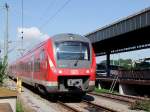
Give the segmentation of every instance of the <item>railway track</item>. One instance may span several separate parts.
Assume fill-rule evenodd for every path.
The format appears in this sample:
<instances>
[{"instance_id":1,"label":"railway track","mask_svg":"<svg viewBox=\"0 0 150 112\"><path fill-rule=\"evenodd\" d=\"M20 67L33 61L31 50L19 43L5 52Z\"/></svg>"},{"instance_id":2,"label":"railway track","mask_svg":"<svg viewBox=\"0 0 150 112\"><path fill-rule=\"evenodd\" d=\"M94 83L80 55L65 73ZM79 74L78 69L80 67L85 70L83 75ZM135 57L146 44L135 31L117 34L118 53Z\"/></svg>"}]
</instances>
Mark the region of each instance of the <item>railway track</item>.
<instances>
[{"instance_id":1,"label":"railway track","mask_svg":"<svg viewBox=\"0 0 150 112\"><path fill-rule=\"evenodd\" d=\"M60 101L57 101L57 103L61 105L65 108L69 109L70 111L77 112L81 112L75 108L72 107L67 105L67 104L64 103Z\"/></svg>"},{"instance_id":2,"label":"railway track","mask_svg":"<svg viewBox=\"0 0 150 112\"><path fill-rule=\"evenodd\" d=\"M36 97L39 99L43 99L42 103L45 99L46 100L45 103L46 101L48 105L48 101L50 103L54 103L59 106L59 108L62 110L60 107L65 108L63 109L67 111L64 112L119 112L114 110L113 110L104 106L98 105L86 100L82 99L81 100L76 102L72 101L71 102L66 100L67 101L63 100L66 98L59 99L58 97L58 100L55 102L51 102L53 101L49 98L47 96L46 98L43 94L41 98L41 94L40 94L32 88L30 86L26 85L24 85L24 92L22 93L26 92L31 94L34 95L33 97L37 96ZM42 107L40 105L36 105L36 106L34 104L34 107ZM11 80L14 84L15 82ZM31 101L32 99L32 98L28 97L29 98L30 98Z\"/></svg>"},{"instance_id":3,"label":"railway track","mask_svg":"<svg viewBox=\"0 0 150 112\"><path fill-rule=\"evenodd\" d=\"M71 110L73 110L75 112L88 112L86 111L91 112L129 112L127 111L134 112L139 112L136 110L130 110L129 108L129 104L130 104L137 100L148 100L148 98L139 97L129 96L126 97L126 96L114 94L113 95L111 94L107 95L109 94L101 95L92 93L88 93L91 95L89 96L94 96L94 95L98 97L94 97L98 99L95 99L94 101L90 101L85 98L83 98L81 102L77 104L73 104L65 103L61 102L61 104L65 106L67 108L71 108ZM118 103L114 101L112 101L111 105L113 106L107 105L106 106L102 100L103 105L100 104L102 103L95 101L95 100L101 100L106 99L102 97L106 97L108 101L109 100L116 100L120 101ZM124 103L123 104L120 102L125 102L128 105L124 105ZM102 99L98 98L99 97L97 96L101 96ZM120 98L115 98L118 97ZM117 105L119 106L114 106ZM142 112L144 111L139 111ZM130 98L132 99L129 99ZM117 107L119 108L116 108Z\"/></svg>"},{"instance_id":4,"label":"railway track","mask_svg":"<svg viewBox=\"0 0 150 112\"><path fill-rule=\"evenodd\" d=\"M64 97L63 99L59 98L61 99L58 98L57 102L56 100L56 104L57 104L61 106L65 108L64 109L70 112L120 112L115 110L114 110L105 106L100 105L96 104L84 99L80 99L82 100L78 102L71 101L67 102L68 101L64 101ZM49 101L49 98L43 98L46 100L51 103L52 103L50 99ZM38 94L33 91L31 89L31 92L34 92L36 94Z\"/></svg>"},{"instance_id":5,"label":"railway track","mask_svg":"<svg viewBox=\"0 0 150 112\"><path fill-rule=\"evenodd\" d=\"M94 92L90 92L92 93L89 93L89 95L93 95L103 97L109 98L110 99L119 101L127 103L134 103L135 101L142 100L150 100L149 98L139 97L135 96L123 95L108 93L101 93L99 94Z\"/></svg>"},{"instance_id":6,"label":"railway track","mask_svg":"<svg viewBox=\"0 0 150 112\"><path fill-rule=\"evenodd\" d=\"M79 104L78 102L78 106L74 106L74 104L64 103L60 101L58 101L58 103L66 108L67 108L74 112L85 112L83 111L88 112L88 111L91 112L119 112L117 111L112 109L99 105L93 103L85 100L82 100ZM82 108L79 108L80 107Z\"/></svg>"},{"instance_id":7,"label":"railway track","mask_svg":"<svg viewBox=\"0 0 150 112\"><path fill-rule=\"evenodd\" d=\"M46 98L38 94L38 92L34 92L36 91L32 89L30 85L30 87L27 87L25 86L26 89L24 90L23 94L26 93L27 93L25 98L23 95L24 99L32 100L30 101L33 107L38 107L37 109L39 110L40 107L40 110L44 110L42 106L41 106L40 102L47 102L46 105L47 103L47 109L45 110L52 108L50 109L56 110L55 112L59 111L62 112L60 111L67 112L128 112L129 110L127 108L128 106L125 107L125 105L123 106L119 106L122 104L118 103L115 104L114 101L108 104L111 104L109 105L104 105L106 104L104 100L107 100L102 97L102 99L101 100L98 96L93 99L95 100L91 100L90 98L85 99L84 97L79 101L73 101L72 99L68 98L68 99L63 96L64 97L59 97L58 100L54 101L54 102L50 99L48 97ZM41 99L41 101L38 101L39 103L37 104L33 104L32 97L33 99L33 97L39 99ZM93 94L92 96L90 92L90 97L91 97L95 96ZM46 112L44 111L38 111L41 112ZM130 111L133 112L138 112L136 111ZM27 96L29 95L34 95L32 96ZM111 99L106 99L108 100L107 102ZM27 88L27 92L26 90ZM87 94L86 96L88 96ZM54 108L53 106L54 104ZM66 99L68 100L65 100ZM35 102L36 103L37 101ZM30 104L29 105L30 107ZM123 110L125 111L122 111Z\"/></svg>"},{"instance_id":8,"label":"railway track","mask_svg":"<svg viewBox=\"0 0 150 112\"><path fill-rule=\"evenodd\" d=\"M96 104L85 100L82 101L86 103L89 105L91 105L100 109L101 110L103 111L101 112L119 112L117 111L112 109L105 106L99 105Z\"/></svg>"}]
</instances>

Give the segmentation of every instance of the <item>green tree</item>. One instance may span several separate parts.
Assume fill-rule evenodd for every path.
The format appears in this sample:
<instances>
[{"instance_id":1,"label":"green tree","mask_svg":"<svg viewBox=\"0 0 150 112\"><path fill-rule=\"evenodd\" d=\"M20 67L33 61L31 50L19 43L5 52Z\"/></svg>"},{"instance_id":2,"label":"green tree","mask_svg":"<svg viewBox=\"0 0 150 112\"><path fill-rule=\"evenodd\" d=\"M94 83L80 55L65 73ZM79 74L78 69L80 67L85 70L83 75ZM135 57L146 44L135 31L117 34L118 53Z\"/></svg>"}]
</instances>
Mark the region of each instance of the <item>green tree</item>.
<instances>
[{"instance_id":1,"label":"green tree","mask_svg":"<svg viewBox=\"0 0 150 112\"><path fill-rule=\"evenodd\" d=\"M0 61L0 85L1 87L3 83L5 78L7 78L7 64L8 66L7 60L7 56L5 56L3 60L2 61L1 63Z\"/></svg>"},{"instance_id":2,"label":"green tree","mask_svg":"<svg viewBox=\"0 0 150 112\"><path fill-rule=\"evenodd\" d=\"M132 69L132 60L130 59L120 59L116 60L110 60L110 65L120 66L124 68L125 69L129 70ZM104 60L100 63L106 65L106 60Z\"/></svg>"}]
</instances>

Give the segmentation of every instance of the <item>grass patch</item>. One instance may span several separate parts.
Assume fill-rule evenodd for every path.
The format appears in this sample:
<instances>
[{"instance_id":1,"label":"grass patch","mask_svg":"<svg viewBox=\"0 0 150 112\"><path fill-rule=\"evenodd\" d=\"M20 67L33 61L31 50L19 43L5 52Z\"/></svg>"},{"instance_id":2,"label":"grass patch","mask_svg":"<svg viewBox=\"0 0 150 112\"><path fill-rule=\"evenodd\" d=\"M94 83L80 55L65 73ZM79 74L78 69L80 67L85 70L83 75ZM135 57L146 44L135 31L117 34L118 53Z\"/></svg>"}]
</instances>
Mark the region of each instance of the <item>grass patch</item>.
<instances>
[{"instance_id":1,"label":"grass patch","mask_svg":"<svg viewBox=\"0 0 150 112\"><path fill-rule=\"evenodd\" d=\"M24 112L23 109L21 102L18 100L17 99L16 108L16 112Z\"/></svg>"},{"instance_id":2,"label":"grass patch","mask_svg":"<svg viewBox=\"0 0 150 112\"><path fill-rule=\"evenodd\" d=\"M95 90L94 91L98 93L110 93L108 89L101 89L95 88ZM118 94L116 93L119 93L115 91L111 93Z\"/></svg>"},{"instance_id":3,"label":"grass patch","mask_svg":"<svg viewBox=\"0 0 150 112\"><path fill-rule=\"evenodd\" d=\"M135 110L144 110L148 112L150 112L150 100L146 101L137 101L131 104L130 109Z\"/></svg>"},{"instance_id":4,"label":"grass patch","mask_svg":"<svg viewBox=\"0 0 150 112\"><path fill-rule=\"evenodd\" d=\"M95 88L95 90L94 91L98 93L109 93L109 90L105 89L101 89Z\"/></svg>"}]
</instances>

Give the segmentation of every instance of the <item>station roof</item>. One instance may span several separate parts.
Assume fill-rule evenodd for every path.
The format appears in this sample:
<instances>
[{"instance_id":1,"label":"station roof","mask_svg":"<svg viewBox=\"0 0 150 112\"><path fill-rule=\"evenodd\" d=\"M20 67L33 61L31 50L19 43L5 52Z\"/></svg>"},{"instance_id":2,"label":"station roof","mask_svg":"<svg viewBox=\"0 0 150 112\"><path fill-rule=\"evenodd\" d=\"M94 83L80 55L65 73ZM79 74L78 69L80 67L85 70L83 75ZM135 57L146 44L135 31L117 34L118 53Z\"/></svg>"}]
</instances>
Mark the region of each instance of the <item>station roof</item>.
<instances>
[{"instance_id":1,"label":"station roof","mask_svg":"<svg viewBox=\"0 0 150 112\"><path fill-rule=\"evenodd\" d=\"M105 52L115 53L129 51L137 49L149 48L150 46L150 38L147 36L150 36L150 7L139 12L122 19L119 20L111 24L105 26L87 34L85 36L91 40L92 44L97 55L103 55L107 53Z\"/></svg>"}]
</instances>

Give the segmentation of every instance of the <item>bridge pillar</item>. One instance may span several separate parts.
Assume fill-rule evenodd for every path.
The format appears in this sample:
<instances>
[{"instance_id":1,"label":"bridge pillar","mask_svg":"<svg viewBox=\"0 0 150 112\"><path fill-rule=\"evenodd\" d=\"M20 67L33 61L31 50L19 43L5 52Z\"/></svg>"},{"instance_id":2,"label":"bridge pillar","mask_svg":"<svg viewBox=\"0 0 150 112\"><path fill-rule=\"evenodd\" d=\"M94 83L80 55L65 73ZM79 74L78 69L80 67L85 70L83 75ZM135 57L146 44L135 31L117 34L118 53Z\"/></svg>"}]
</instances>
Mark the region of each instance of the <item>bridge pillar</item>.
<instances>
[{"instance_id":1,"label":"bridge pillar","mask_svg":"<svg viewBox=\"0 0 150 112\"><path fill-rule=\"evenodd\" d=\"M106 66L107 76L110 76L110 52L108 52L110 51L106 52Z\"/></svg>"},{"instance_id":2,"label":"bridge pillar","mask_svg":"<svg viewBox=\"0 0 150 112\"><path fill-rule=\"evenodd\" d=\"M119 93L122 95L136 95L136 93L133 86L131 85L123 84L119 84Z\"/></svg>"},{"instance_id":3,"label":"bridge pillar","mask_svg":"<svg viewBox=\"0 0 150 112\"><path fill-rule=\"evenodd\" d=\"M102 89L100 81L98 84L98 89Z\"/></svg>"}]
</instances>

